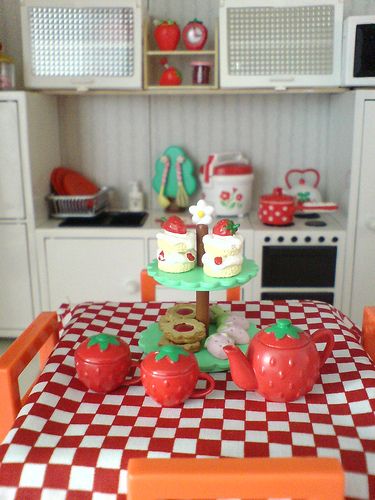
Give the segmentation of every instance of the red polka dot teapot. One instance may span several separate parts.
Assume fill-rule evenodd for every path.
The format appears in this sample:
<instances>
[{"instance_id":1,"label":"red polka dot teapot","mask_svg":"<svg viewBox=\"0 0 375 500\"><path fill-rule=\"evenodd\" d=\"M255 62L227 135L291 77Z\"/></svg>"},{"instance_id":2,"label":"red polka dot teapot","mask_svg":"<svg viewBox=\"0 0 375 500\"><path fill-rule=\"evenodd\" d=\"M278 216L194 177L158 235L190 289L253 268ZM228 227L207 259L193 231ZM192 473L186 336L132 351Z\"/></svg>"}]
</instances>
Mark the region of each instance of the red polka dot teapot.
<instances>
[{"instance_id":1,"label":"red polka dot teapot","mask_svg":"<svg viewBox=\"0 0 375 500\"><path fill-rule=\"evenodd\" d=\"M235 345L224 346L224 350L228 357L232 379L241 388L247 390L256 390L269 401L284 402L296 400L310 391L320 375L320 370L331 353L334 345L334 336L332 330L322 329L318 330L312 334L301 330L293 325L289 319L279 319L276 323L258 332L251 341L246 355ZM326 343L324 350L318 351L316 347L316 343Z\"/></svg>"}]
</instances>

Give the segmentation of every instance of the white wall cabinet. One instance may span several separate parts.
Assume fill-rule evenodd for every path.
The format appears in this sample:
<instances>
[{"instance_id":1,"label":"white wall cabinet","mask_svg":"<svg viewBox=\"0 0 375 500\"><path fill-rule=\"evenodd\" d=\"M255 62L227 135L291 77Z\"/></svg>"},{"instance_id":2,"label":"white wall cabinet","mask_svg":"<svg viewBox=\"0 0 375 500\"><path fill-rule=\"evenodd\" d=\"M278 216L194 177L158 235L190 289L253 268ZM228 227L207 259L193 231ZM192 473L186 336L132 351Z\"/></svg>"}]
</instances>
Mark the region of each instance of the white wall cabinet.
<instances>
[{"instance_id":1,"label":"white wall cabinet","mask_svg":"<svg viewBox=\"0 0 375 500\"><path fill-rule=\"evenodd\" d=\"M140 287L139 282L140 270L145 266L146 260L145 249L146 241L142 238L80 237L74 238L46 238L41 241L44 246L45 269L44 282L47 295L43 300L43 306L55 310L63 303L77 303L85 301L140 301Z\"/></svg>"},{"instance_id":2,"label":"white wall cabinet","mask_svg":"<svg viewBox=\"0 0 375 500\"><path fill-rule=\"evenodd\" d=\"M57 107L56 98L21 92L1 92L0 97L0 284L0 337L16 337L31 321L40 310L40 299L35 241L35 221L46 219L46 214L44 198L49 180L49 172L59 161L59 152Z\"/></svg>"}]
</instances>

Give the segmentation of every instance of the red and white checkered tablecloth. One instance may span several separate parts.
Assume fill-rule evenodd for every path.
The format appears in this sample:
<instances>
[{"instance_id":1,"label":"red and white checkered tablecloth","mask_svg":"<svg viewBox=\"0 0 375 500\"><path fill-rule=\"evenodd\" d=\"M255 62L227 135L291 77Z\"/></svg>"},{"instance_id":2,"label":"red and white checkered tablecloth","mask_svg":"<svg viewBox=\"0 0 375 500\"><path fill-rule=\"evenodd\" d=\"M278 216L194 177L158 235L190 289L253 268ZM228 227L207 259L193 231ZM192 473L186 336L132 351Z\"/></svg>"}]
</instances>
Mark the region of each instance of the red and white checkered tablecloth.
<instances>
[{"instance_id":1,"label":"red and white checkered tablecloth","mask_svg":"<svg viewBox=\"0 0 375 500\"><path fill-rule=\"evenodd\" d=\"M0 448L0 498L54 499L104 499L126 498L128 459L132 457L265 457L315 456L340 458L345 470L347 498L375 499L375 366L360 346L360 331L346 316L328 304L318 302L298 301L278 302L264 301L221 305L244 315L261 327L274 323L276 318L290 318L296 326L313 331L319 328L331 328L335 334L334 352L322 369L321 377L307 396L291 403L268 403L255 392L246 392L234 386L229 372L214 373L216 389L204 399L189 399L181 406L173 408L161 407L146 395L142 385L123 387L107 396L87 391L76 377L73 352L87 336L102 332L119 335L128 341L134 358L141 357L138 341L140 332L169 308L172 303L87 303L63 310L64 333L25 405Z\"/></svg>"}]
</instances>

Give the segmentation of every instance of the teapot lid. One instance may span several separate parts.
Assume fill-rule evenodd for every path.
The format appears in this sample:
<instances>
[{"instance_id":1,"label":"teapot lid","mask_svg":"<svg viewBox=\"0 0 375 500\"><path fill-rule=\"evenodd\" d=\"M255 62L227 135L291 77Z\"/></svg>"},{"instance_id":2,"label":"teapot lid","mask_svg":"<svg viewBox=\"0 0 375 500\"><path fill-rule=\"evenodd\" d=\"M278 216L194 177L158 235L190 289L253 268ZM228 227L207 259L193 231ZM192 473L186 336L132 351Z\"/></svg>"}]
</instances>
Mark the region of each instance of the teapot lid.
<instances>
[{"instance_id":1,"label":"teapot lid","mask_svg":"<svg viewBox=\"0 0 375 500\"><path fill-rule=\"evenodd\" d=\"M310 337L304 331L293 325L290 319L278 319L275 324L271 325L263 330L269 337L266 339L264 336L263 340L267 340L268 340L268 344L274 347L287 348L291 348L302 347L310 341ZM268 334L273 334L273 336L269 336ZM281 343L278 341L282 341Z\"/></svg>"}]
</instances>

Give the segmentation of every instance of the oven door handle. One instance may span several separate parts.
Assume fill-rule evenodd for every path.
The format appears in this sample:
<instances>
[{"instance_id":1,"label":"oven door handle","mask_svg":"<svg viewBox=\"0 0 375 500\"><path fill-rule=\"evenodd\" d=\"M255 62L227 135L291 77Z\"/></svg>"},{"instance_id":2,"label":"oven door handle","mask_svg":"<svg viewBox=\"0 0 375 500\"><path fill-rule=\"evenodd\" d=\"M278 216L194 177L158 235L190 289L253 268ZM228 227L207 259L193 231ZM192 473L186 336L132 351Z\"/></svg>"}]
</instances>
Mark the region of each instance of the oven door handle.
<instances>
[{"instance_id":1,"label":"oven door handle","mask_svg":"<svg viewBox=\"0 0 375 500\"><path fill-rule=\"evenodd\" d=\"M366 222L366 227L371 230L374 231L375 231L375 217L373 217L369 218Z\"/></svg>"}]
</instances>

